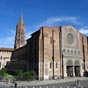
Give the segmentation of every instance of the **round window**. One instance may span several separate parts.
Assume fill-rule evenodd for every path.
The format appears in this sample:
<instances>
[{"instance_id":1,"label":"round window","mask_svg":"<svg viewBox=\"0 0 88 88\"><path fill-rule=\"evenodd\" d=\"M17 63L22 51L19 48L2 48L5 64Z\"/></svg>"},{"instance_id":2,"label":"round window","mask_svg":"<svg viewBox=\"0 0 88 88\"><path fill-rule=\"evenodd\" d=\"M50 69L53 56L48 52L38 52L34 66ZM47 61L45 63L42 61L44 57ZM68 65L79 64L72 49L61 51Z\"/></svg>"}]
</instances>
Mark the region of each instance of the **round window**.
<instances>
[{"instance_id":1,"label":"round window","mask_svg":"<svg viewBox=\"0 0 88 88\"><path fill-rule=\"evenodd\" d=\"M73 44L74 40L74 37L72 33L68 33L67 36L67 43L69 44Z\"/></svg>"}]
</instances>

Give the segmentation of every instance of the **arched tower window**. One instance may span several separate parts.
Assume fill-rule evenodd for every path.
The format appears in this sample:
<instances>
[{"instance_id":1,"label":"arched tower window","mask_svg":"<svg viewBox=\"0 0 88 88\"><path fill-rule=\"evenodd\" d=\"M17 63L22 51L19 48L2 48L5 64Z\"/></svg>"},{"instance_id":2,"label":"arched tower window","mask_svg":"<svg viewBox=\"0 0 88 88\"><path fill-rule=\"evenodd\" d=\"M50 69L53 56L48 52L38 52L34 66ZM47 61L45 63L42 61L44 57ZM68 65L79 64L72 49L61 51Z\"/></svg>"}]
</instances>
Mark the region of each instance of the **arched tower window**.
<instances>
[{"instance_id":1,"label":"arched tower window","mask_svg":"<svg viewBox=\"0 0 88 88\"><path fill-rule=\"evenodd\" d=\"M56 61L56 68L58 68L58 63Z\"/></svg>"},{"instance_id":2,"label":"arched tower window","mask_svg":"<svg viewBox=\"0 0 88 88\"><path fill-rule=\"evenodd\" d=\"M50 68L52 68L52 62L50 62Z\"/></svg>"},{"instance_id":3,"label":"arched tower window","mask_svg":"<svg viewBox=\"0 0 88 88\"><path fill-rule=\"evenodd\" d=\"M0 63L0 69L1 67L1 61Z\"/></svg>"}]
</instances>

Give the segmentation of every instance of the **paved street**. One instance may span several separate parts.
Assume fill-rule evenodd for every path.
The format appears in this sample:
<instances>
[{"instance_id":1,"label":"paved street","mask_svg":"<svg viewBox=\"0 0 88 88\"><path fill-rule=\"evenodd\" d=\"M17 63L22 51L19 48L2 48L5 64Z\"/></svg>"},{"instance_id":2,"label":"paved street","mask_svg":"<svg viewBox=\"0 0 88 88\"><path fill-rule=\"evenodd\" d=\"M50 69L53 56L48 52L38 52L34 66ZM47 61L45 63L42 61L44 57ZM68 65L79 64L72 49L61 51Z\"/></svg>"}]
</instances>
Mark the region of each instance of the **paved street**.
<instances>
[{"instance_id":1,"label":"paved street","mask_svg":"<svg viewBox=\"0 0 88 88\"><path fill-rule=\"evenodd\" d=\"M70 88L74 88L75 86L75 82L66 82L68 83L64 82L66 83L59 83L46 85L42 85L41 88L46 88L48 86L50 88L58 88L62 87L63 88L67 88L68 85L69 87ZM81 86L84 86L88 88L87 86L88 86L88 80L85 86L85 84L83 84L87 81L81 81ZM34 87L36 88L39 88L39 86ZM33 88L33 87L29 87L32 88Z\"/></svg>"},{"instance_id":2,"label":"paved street","mask_svg":"<svg viewBox=\"0 0 88 88\"><path fill-rule=\"evenodd\" d=\"M36 81L27 82L25 81L21 82L17 82L17 86L19 86L16 88L27 88L25 87L30 88L41 88L39 87L44 88L62 88L60 87L65 88L66 88L68 87L66 86L70 86L68 88L75 88L74 87L76 83L76 80L80 80L80 85L85 87L82 88L88 88L88 78L80 77L82 78L68 78L56 80L50 80ZM14 84L8 84L5 82L0 82L0 88L14 88Z\"/></svg>"}]
</instances>

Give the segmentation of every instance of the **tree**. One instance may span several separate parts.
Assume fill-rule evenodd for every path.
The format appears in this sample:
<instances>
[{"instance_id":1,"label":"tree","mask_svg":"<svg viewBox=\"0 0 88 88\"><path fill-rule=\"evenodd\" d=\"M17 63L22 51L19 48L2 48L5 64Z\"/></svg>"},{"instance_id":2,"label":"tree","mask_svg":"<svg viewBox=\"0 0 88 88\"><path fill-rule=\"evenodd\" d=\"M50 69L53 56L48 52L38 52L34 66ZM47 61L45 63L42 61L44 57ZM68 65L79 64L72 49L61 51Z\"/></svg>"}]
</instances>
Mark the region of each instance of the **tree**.
<instances>
[{"instance_id":1,"label":"tree","mask_svg":"<svg viewBox=\"0 0 88 88\"><path fill-rule=\"evenodd\" d=\"M4 74L7 73L7 69L6 68L2 68L0 71L0 80L4 78Z\"/></svg>"},{"instance_id":2,"label":"tree","mask_svg":"<svg viewBox=\"0 0 88 88\"><path fill-rule=\"evenodd\" d=\"M31 80L34 80L36 76L36 74L34 70L30 70L32 71L28 71L23 74L23 79L25 80L29 80L27 81Z\"/></svg>"},{"instance_id":3,"label":"tree","mask_svg":"<svg viewBox=\"0 0 88 88\"><path fill-rule=\"evenodd\" d=\"M4 77L9 80L14 80L14 76L7 73L4 73Z\"/></svg>"},{"instance_id":4,"label":"tree","mask_svg":"<svg viewBox=\"0 0 88 88\"><path fill-rule=\"evenodd\" d=\"M3 77L4 73L7 73L7 69L6 68L2 68L0 71L0 75L2 75Z\"/></svg>"},{"instance_id":5,"label":"tree","mask_svg":"<svg viewBox=\"0 0 88 88\"><path fill-rule=\"evenodd\" d=\"M19 80L23 80L23 71L21 70L17 70L16 73L16 79Z\"/></svg>"}]
</instances>

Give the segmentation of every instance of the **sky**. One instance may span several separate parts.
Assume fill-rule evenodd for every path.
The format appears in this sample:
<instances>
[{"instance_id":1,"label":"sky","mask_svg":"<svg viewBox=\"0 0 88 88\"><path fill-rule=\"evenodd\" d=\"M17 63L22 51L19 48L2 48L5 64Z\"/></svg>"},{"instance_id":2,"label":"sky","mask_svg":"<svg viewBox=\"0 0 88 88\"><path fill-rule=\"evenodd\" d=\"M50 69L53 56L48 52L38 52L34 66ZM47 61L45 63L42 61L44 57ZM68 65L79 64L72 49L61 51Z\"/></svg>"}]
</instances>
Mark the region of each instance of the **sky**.
<instances>
[{"instance_id":1,"label":"sky","mask_svg":"<svg viewBox=\"0 0 88 88\"><path fill-rule=\"evenodd\" d=\"M19 19L22 12L23 14L24 22L26 26L26 38L27 40L30 36L30 34L36 31L42 26L61 26L70 24L74 26L79 31L87 36L88 34L88 0L0 0L0 47L8 47L13 48L14 46L15 34L16 30L16 26L19 21Z\"/></svg>"}]
</instances>

